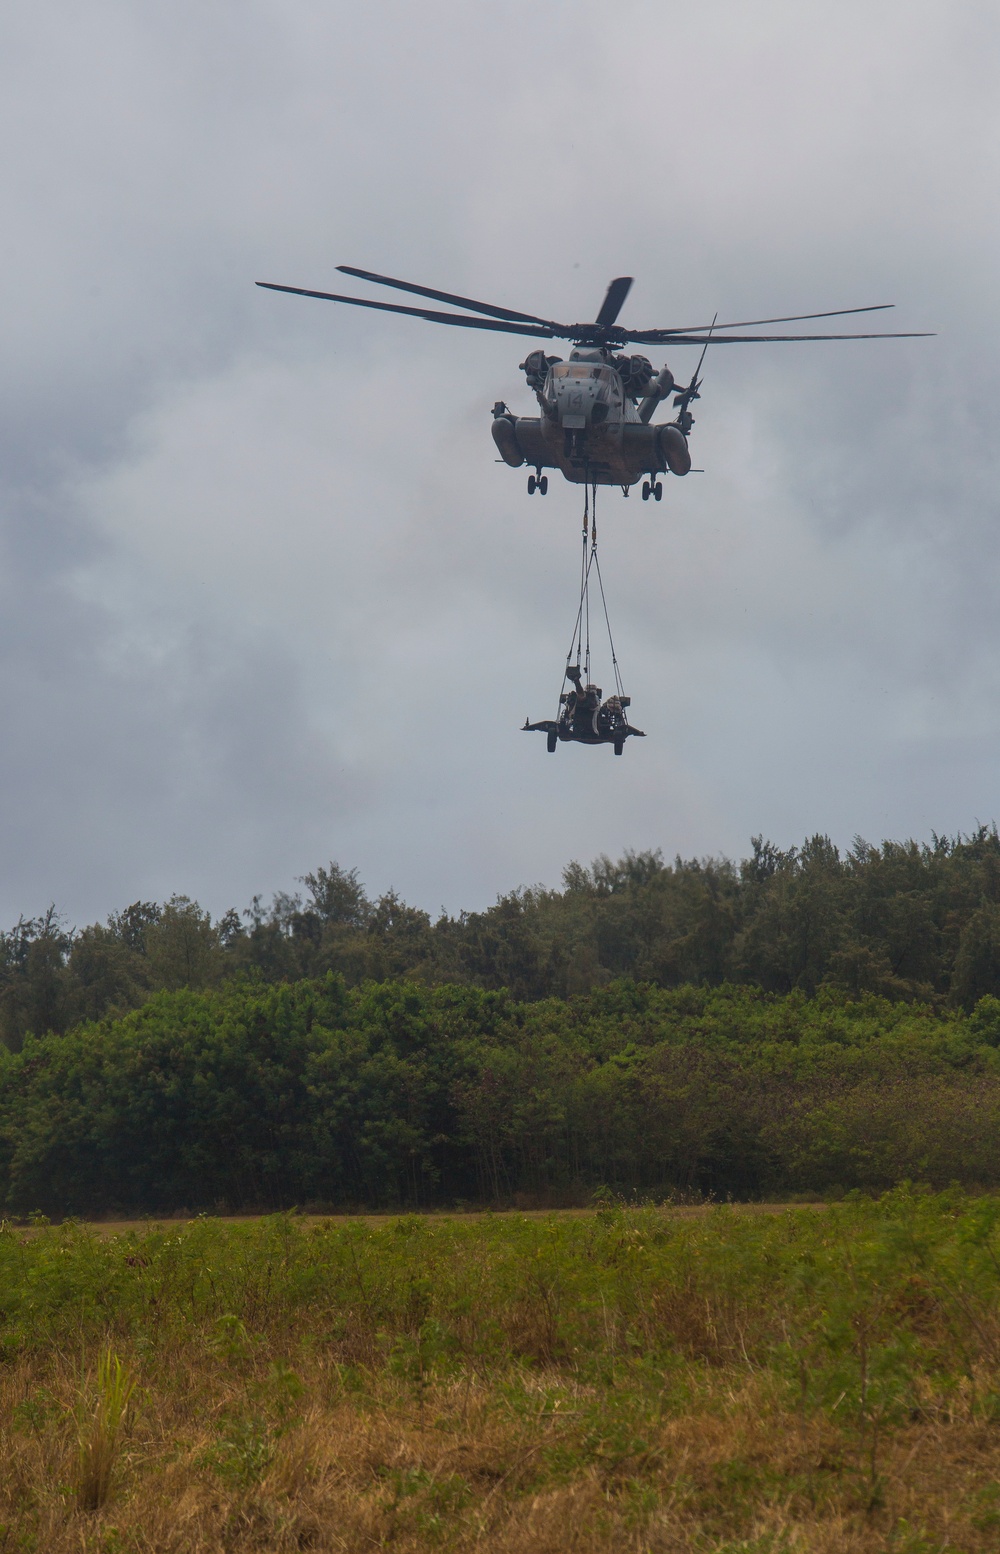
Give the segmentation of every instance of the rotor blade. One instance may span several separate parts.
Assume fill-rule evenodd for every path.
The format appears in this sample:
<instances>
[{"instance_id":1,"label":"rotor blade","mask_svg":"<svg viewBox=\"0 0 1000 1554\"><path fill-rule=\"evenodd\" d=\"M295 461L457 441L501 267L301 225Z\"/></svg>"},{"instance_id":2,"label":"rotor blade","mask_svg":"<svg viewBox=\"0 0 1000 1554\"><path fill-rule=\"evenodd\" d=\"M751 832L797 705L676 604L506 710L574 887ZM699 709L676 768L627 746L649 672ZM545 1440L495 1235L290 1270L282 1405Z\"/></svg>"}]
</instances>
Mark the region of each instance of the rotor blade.
<instances>
[{"instance_id":1,"label":"rotor blade","mask_svg":"<svg viewBox=\"0 0 1000 1554\"><path fill-rule=\"evenodd\" d=\"M882 304L849 309L756 320L729 322L717 327L721 329L732 329L772 324L851 315L872 311L878 311L893 308L895 304ZM693 332L703 332L712 326L706 325L697 326L685 326L676 330L667 330L668 334L683 334Z\"/></svg>"},{"instance_id":2,"label":"rotor blade","mask_svg":"<svg viewBox=\"0 0 1000 1554\"><path fill-rule=\"evenodd\" d=\"M257 281L255 284L266 289L360 306L367 308L413 316L440 323L550 339L555 337L555 332L549 328L523 324L518 324L408 307L301 288Z\"/></svg>"},{"instance_id":3,"label":"rotor blade","mask_svg":"<svg viewBox=\"0 0 1000 1554\"><path fill-rule=\"evenodd\" d=\"M648 331L644 332L626 332L623 343L674 344L763 343L805 341L922 338L934 337L934 332L906 332L896 333L751 336L713 334L709 343L708 335L675 335L665 331Z\"/></svg>"},{"instance_id":4,"label":"rotor blade","mask_svg":"<svg viewBox=\"0 0 1000 1554\"><path fill-rule=\"evenodd\" d=\"M611 282L595 321L596 327L607 328L614 325L634 280L629 277L618 277Z\"/></svg>"},{"instance_id":5,"label":"rotor blade","mask_svg":"<svg viewBox=\"0 0 1000 1554\"><path fill-rule=\"evenodd\" d=\"M465 297L394 279L353 267L340 265L338 271L371 282L384 285L485 314L496 318L514 322L532 323L550 327L550 321L499 306L485 304Z\"/></svg>"}]
</instances>

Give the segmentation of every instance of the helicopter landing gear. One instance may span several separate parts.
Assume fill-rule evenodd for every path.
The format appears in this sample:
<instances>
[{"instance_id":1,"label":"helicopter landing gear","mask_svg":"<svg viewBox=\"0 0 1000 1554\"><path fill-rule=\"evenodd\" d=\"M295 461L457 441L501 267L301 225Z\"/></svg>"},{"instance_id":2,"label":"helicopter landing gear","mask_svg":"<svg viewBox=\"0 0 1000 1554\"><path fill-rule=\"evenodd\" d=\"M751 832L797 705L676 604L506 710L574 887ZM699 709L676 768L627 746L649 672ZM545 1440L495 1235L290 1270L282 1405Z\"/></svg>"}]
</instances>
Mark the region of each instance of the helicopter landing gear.
<instances>
[{"instance_id":1,"label":"helicopter landing gear","mask_svg":"<svg viewBox=\"0 0 1000 1554\"><path fill-rule=\"evenodd\" d=\"M548 753L555 753L557 742L557 734L554 730L547 733L547 749Z\"/></svg>"},{"instance_id":2,"label":"helicopter landing gear","mask_svg":"<svg viewBox=\"0 0 1000 1554\"><path fill-rule=\"evenodd\" d=\"M643 501L648 501L651 494L658 503L662 498L662 484L658 479L654 482L644 481L642 487L641 493Z\"/></svg>"},{"instance_id":3,"label":"helicopter landing gear","mask_svg":"<svg viewBox=\"0 0 1000 1554\"><path fill-rule=\"evenodd\" d=\"M615 756L622 756L624 745L622 741L614 741L614 752Z\"/></svg>"},{"instance_id":4,"label":"helicopter landing gear","mask_svg":"<svg viewBox=\"0 0 1000 1554\"><path fill-rule=\"evenodd\" d=\"M543 497L547 494L548 486L548 481L547 476L539 474L528 476L527 489L529 495L534 494L536 488Z\"/></svg>"}]
</instances>

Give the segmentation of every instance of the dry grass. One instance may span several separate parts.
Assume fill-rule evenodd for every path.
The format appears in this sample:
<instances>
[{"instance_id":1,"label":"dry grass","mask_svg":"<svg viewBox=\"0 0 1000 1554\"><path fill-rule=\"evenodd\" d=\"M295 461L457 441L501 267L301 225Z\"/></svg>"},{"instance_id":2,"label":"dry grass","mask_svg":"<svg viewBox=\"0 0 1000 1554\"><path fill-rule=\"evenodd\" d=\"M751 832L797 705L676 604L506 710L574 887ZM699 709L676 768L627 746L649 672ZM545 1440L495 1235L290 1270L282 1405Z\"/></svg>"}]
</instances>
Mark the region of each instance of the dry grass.
<instances>
[{"instance_id":1,"label":"dry grass","mask_svg":"<svg viewBox=\"0 0 1000 1554\"><path fill-rule=\"evenodd\" d=\"M606 1551L818 1551L996 1551L1000 1537L1000 1497L995 1490L999 1432L959 1405L949 1417L918 1421L895 1433L886 1449L874 1495L863 1456L827 1419L804 1420L781 1408L767 1376L698 1373L699 1406L653 1421L640 1440L629 1440L613 1417L596 1431L593 1389L575 1391L562 1372L535 1374L514 1390L465 1376L432 1386L420 1401L396 1378L383 1377L361 1392L345 1392L339 1367L319 1354L296 1374L303 1388L290 1407L275 1399L273 1369L241 1374L207 1366L202 1355L175 1353L148 1380L123 1439L116 1488L100 1508L87 1510L74 1491L74 1373L68 1362L14 1367L0 1381L0 1512L5 1548L77 1554L81 1549L207 1554L225 1550L349 1551L386 1547L407 1554L439 1547L506 1554L602 1554Z\"/></svg>"},{"instance_id":2,"label":"dry grass","mask_svg":"<svg viewBox=\"0 0 1000 1554\"><path fill-rule=\"evenodd\" d=\"M139 1229L155 1227L177 1229L196 1222L199 1217L186 1212L169 1216L146 1215L128 1219L104 1218L85 1221L96 1234L119 1235ZM818 1199L814 1201L776 1202L749 1202L730 1205L735 1214L751 1218L805 1210L822 1211L827 1205ZM323 1213L299 1213L296 1217L304 1225L322 1225L346 1220L380 1226L399 1218L398 1211L385 1210L375 1213L361 1211L334 1215ZM487 1207L482 1209L434 1210L420 1216L432 1222L476 1223L514 1212L503 1208ZM575 1207L556 1210L545 1208L517 1208L516 1218L520 1220L549 1220L556 1213L560 1219L591 1220L601 1211L593 1207ZM695 1220L709 1216L719 1204L707 1199L701 1202L670 1202L670 1212L677 1218ZM269 1218L268 1213L213 1216L213 1223L225 1225L246 1225ZM18 1221L20 1228L30 1233L30 1225Z\"/></svg>"}]
</instances>

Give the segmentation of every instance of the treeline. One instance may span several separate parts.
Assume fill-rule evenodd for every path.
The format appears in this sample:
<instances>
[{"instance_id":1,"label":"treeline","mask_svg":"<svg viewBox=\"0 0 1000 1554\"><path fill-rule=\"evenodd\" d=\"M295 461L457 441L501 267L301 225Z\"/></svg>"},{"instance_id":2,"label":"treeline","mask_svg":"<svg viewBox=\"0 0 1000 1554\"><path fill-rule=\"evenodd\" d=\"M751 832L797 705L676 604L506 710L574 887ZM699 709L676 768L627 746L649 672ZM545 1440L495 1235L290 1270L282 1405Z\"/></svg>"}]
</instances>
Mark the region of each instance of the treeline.
<instances>
[{"instance_id":1,"label":"treeline","mask_svg":"<svg viewBox=\"0 0 1000 1554\"><path fill-rule=\"evenodd\" d=\"M159 992L125 1017L25 1040L20 1053L0 1052L0 1205L8 1212L76 1213L277 1208L294 1204L327 1208L588 1202L603 1191L641 1199L682 1191L740 1198L883 1188L903 1180L1000 1186L1000 999L986 997L969 1017L869 995L856 1001L834 990L778 995L736 986L666 989L622 979L573 1000L516 1001L508 993L392 980L351 988L332 975L274 987L235 982L216 990Z\"/></svg>"},{"instance_id":2,"label":"treeline","mask_svg":"<svg viewBox=\"0 0 1000 1554\"><path fill-rule=\"evenodd\" d=\"M64 1032L80 1022L137 1009L158 990L205 989L248 976L268 986L336 973L350 986L396 978L485 989L507 988L519 1001L572 997L625 976L663 988L729 983L781 994L826 988L969 1010L985 995L1000 996L1000 838L994 825L965 836L874 845L859 841L844 855L823 835L786 851L755 837L751 855L738 864L725 859L664 861L657 851L568 866L560 891L526 887L501 897L486 911L433 918L389 892L372 901L356 874L333 863L303 877L301 893L276 895L267 907L258 896L243 913L232 910L216 920L189 898L134 903L102 924L71 930L53 909L39 919L22 919L0 938L0 1042L17 1051L27 1032Z\"/></svg>"}]
</instances>

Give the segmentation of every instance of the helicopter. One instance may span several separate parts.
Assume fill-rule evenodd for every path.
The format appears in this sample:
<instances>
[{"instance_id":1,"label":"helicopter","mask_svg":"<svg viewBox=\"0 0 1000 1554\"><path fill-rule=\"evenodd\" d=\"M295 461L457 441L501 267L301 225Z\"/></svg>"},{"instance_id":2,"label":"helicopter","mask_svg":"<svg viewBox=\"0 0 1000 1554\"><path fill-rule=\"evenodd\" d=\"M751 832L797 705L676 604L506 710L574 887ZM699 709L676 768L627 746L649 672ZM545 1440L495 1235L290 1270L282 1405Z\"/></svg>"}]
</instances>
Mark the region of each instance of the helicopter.
<instances>
[{"instance_id":1,"label":"helicopter","mask_svg":"<svg viewBox=\"0 0 1000 1554\"><path fill-rule=\"evenodd\" d=\"M802 334L790 335L733 334L729 331L883 311L892 303L767 319L710 324L640 330L622 328L616 323L634 280L630 277L613 278L593 323L570 325L341 264L337 272L483 315L435 310L260 281L255 284L267 289L422 318L435 323L571 342L568 361L535 348L520 365L540 407L538 417L518 416L501 400L493 406L492 436L503 463L513 468L529 466L528 493L548 494L548 470L558 470L572 484L620 486L625 496L640 480L642 500L662 499L661 473L685 476L692 468L688 439L695 420L689 407L700 398L701 371L709 345L744 343L927 337L927 333ZM687 385L678 384L668 366L657 373L646 355L623 353L626 347L637 344L701 346L699 363ZM674 420L652 425L656 407L673 396Z\"/></svg>"}]
</instances>

